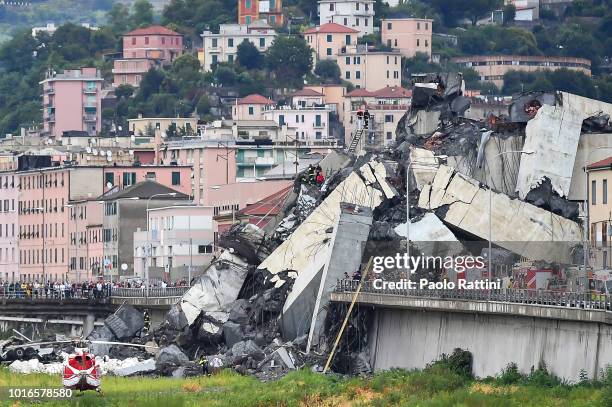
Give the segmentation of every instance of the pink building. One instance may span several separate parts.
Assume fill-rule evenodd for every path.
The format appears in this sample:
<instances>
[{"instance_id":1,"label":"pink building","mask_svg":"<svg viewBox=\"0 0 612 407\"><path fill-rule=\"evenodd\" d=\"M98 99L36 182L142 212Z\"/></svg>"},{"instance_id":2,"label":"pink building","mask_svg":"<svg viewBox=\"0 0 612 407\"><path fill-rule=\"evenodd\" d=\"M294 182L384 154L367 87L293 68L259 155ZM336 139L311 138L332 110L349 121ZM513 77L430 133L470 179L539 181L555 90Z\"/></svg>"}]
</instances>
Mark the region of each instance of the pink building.
<instances>
[{"instance_id":1,"label":"pink building","mask_svg":"<svg viewBox=\"0 0 612 407\"><path fill-rule=\"evenodd\" d=\"M74 201L66 205L69 222L67 226L69 233L69 245L68 249L69 265L69 281L74 281L79 282L96 280L102 273L102 267L104 254L103 249L102 233L103 227L103 205L96 199L92 200L84 200Z\"/></svg>"},{"instance_id":2,"label":"pink building","mask_svg":"<svg viewBox=\"0 0 612 407\"><path fill-rule=\"evenodd\" d=\"M191 179L192 167L184 165L144 165L142 166L115 166L103 168L104 186L104 192L116 187L122 189L146 180L151 180L191 196Z\"/></svg>"},{"instance_id":3,"label":"pink building","mask_svg":"<svg viewBox=\"0 0 612 407\"><path fill-rule=\"evenodd\" d=\"M43 88L43 128L46 133L60 140L65 132L80 132L92 136L96 135L101 129L101 92L103 80L99 71L95 68L83 68L79 70L67 70L62 73L48 72L45 80L41 81Z\"/></svg>"},{"instance_id":4,"label":"pink building","mask_svg":"<svg viewBox=\"0 0 612 407\"><path fill-rule=\"evenodd\" d=\"M101 195L113 188L119 190L144 180L154 180L169 187L188 194L191 192L191 166L120 166L100 167L61 167L31 168L14 173L19 195L15 203L18 217L15 223L16 235L7 242L8 246L18 244L19 276L20 280L83 281L93 278L101 273L103 254L102 236L103 222L103 207L97 202ZM11 271L3 267L2 271L12 276Z\"/></svg>"},{"instance_id":5,"label":"pink building","mask_svg":"<svg viewBox=\"0 0 612 407\"><path fill-rule=\"evenodd\" d=\"M19 280L19 261L18 238L19 231L18 206L18 185L19 179L17 179L14 172L4 172L0 174L0 281L6 281L13 282Z\"/></svg>"},{"instance_id":6,"label":"pink building","mask_svg":"<svg viewBox=\"0 0 612 407\"><path fill-rule=\"evenodd\" d=\"M262 112L267 108L275 105L275 102L264 96L257 94L252 94L237 100L232 109L232 116L233 120L262 120Z\"/></svg>"},{"instance_id":7,"label":"pink building","mask_svg":"<svg viewBox=\"0 0 612 407\"><path fill-rule=\"evenodd\" d=\"M422 53L427 55L431 59L432 45L432 28L433 20L429 19L411 18L398 18L396 19L385 19L381 20L381 37L382 43L395 49L399 49L402 56L408 58L412 58L418 53Z\"/></svg>"},{"instance_id":8,"label":"pink building","mask_svg":"<svg viewBox=\"0 0 612 407\"><path fill-rule=\"evenodd\" d=\"M115 60L113 68L114 79L113 85L129 84L137 87L142 77L148 70L154 66L172 63L175 59L183 53L183 35L162 26L151 26L144 28L140 28L127 33L123 37L123 59Z\"/></svg>"},{"instance_id":9,"label":"pink building","mask_svg":"<svg viewBox=\"0 0 612 407\"><path fill-rule=\"evenodd\" d=\"M215 216L223 212L237 211L278 191L291 184L291 180L270 180L260 181L255 179L244 182L237 182L237 147L233 142L199 141L191 143L169 143L163 158L164 162L170 160L175 162L179 165L186 165L193 166L192 189L189 193L194 197L194 204L213 207Z\"/></svg>"}]
</instances>

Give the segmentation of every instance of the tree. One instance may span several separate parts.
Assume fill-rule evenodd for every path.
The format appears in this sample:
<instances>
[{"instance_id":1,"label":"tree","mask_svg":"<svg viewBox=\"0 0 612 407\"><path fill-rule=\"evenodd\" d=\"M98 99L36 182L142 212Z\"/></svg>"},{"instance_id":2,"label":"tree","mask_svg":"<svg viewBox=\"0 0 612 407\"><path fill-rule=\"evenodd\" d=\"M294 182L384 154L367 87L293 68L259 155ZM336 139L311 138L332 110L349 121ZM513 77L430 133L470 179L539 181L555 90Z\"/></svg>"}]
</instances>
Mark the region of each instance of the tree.
<instances>
[{"instance_id":1,"label":"tree","mask_svg":"<svg viewBox=\"0 0 612 407\"><path fill-rule=\"evenodd\" d=\"M115 33L118 35L127 31L130 26L129 9L125 5L120 3L116 3L107 14L107 24L111 29Z\"/></svg>"},{"instance_id":2,"label":"tree","mask_svg":"<svg viewBox=\"0 0 612 407\"><path fill-rule=\"evenodd\" d=\"M133 11L131 16L132 24L137 27L147 26L153 24L153 6L146 0L136 0L133 5Z\"/></svg>"},{"instance_id":3,"label":"tree","mask_svg":"<svg viewBox=\"0 0 612 407\"><path fill-rule=\"evenodd\" d=\"M115 96L119 99L126 99L130 97L134 94L134 90L135 90L133 86L128 84L120 84L115 90Z\"/></svg>"},{"instance_id":4,"label":"tree","mask_svg":"<svg viewBox=\"0 0 612 407\"><path fill-rule=\"evenodd\" d=\"M166 77L164 73L160 70L152 68L142 77L139 88L138 95L139 99L145 101L151 97L154 94L159 92L163 82Z\"/></svg>"},{"instance_id":5,"label":"tree","mask_svg":"<svg viewBox=\"0 0 612 407\"><path fill-rule=\"evenodd\" d=\"M247 69L258 69L262 67L264 60L263 56L251 41L245 39L237 46L237 61L239 64Z\"/></svg>"},{"instance_id":6,"label":"tree","mask_svg":"<svg viewBox=\"0 0 612 407\"><path fill-rule=\"evenodd\" d=\"M196 107L197 113L201 116L208 114L210 112L211 104L209 99L207 95L202 95L199 100Z\"/></svg>"},{"instance_id":7,"label":"tree","mask_svg":"<svg viewBox=\"0 0 612 407\"><path fill-rule=\"evenodd\" d=\"M312 51L303 38L301 37L278 35L272 45L268 50L267 57L268 66L274 71L277 80L281 81L280 85L296 85L301 82L304 76L312 70Z\"/></svg>"},{"instance_id":8,"label":"tree","mask_svg":"<svg viewBox=\"0 0 612 407\"><path fill-rule=\"evenodd\" d=\"M516 16L516 6L513 4L506 4L503 9L503 19L504 25L506 25L514 20Z\"/></svg>"},{"instance_id":9,"label":"tree","mask_svg":"<svg viewBox=\"0 0 612 407\"><path fill-rule=\"evenodd\" d=\"M234 70L229 66L224 65L220 65L215 69L214 76L216 82L222 85L227 86L231 86L235 84L236 80L236 74Z\"/></svg>"},{"instance_id":10,"label":"tree","mask_svg":"<svg viewBox=\"0 0 612 407\"><path fill-rule=\"evenodd\" d=\"M322 79L330 81L334 83L339 83L341 74L340 69L336 61L330 60L321 60L317 62L314 73Z\"/></svg>"}]
</instances>

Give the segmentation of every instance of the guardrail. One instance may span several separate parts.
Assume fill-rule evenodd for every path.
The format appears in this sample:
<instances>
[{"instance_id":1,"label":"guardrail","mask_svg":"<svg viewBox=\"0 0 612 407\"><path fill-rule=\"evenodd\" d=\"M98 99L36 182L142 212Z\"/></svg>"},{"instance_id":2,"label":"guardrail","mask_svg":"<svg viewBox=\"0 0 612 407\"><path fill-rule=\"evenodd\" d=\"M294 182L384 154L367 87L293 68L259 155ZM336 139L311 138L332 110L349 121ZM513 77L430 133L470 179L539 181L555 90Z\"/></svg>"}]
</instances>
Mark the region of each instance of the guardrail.
<instances>
[{"instance_id":1,"label":"guardrail","mask_svg":"<svg viewBox=\"0 0 612 407\"><path fill-rule=\"evenodd\" d=\"M434 299L485 301L515 303L533 305L541 305L555 307L570 307L607 310L612 310L612 295L558 291L515 289L474 290L446 289L375 289L372 281L364 281L360 292L386 295L429 298ZM334 292L343 293L352 293L356 291L359 284L359 280L339 280Z\"/></svg>"},{"instance_id":2,"label":"guardrail","mask_svg":"<svg viewBox=\"0 0 612 407\"><path fill-rule=\"evenodd\" d=\"M150 288L147 292L146 288L112 288L111 297L118 298L157 298L178 297L182 297L190 287L186 286L180 286L182 287Z\"/></svg>"}]
</instances>

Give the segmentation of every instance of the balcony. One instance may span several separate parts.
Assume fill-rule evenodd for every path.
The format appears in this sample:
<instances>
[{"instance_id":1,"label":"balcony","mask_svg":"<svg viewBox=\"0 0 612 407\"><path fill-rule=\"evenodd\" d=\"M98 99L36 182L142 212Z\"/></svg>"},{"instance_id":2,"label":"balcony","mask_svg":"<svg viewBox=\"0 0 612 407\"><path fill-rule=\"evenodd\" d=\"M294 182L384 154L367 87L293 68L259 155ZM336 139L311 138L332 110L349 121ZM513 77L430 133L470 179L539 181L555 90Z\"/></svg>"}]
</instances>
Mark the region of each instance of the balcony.
<instances>
[{"instance_id":1,"label":"balcony","mask_svg":"<svg viewBox=\"0 0 612 407\"><path fill-rule=\"evenodd\" d=\"M55 89L51 87L52 88L46 88L44 91L45 94L53 94L55 93Z\"/></svg>"},{"instance_id":2,"label":"balcony","mask_svg":"<svg viewBox=\"0 0 612 407\"><path fill-rule=\"evenodd\" d=\"M274 158L272 157L246 157L241 161L237 162L238 167L239 166L251 166L249 167L256 166L263 166L267 167L275 165Z\"/></svg>"},{"instance_id":3,"label":"balcony","mask_svg":"<svg viewBox=\"0 0 612 407\"><path fill-rule=\"evenodd\" d=\"M51 114L47 117L47 121L50 122L55 122L55 114Z\"/></svg>"},{"instance_id":4,"label":"balcony","mask_svg":"<svg viewBox=\"0 0 612 407\"><path fill-rule=\"evenodd\" d=\"M93 122L97 121L97 117L94 113L94 115L90 114L86 114L83 116L83 120L86 122Z\"/></svg>"},{"instance_id":5,"label":"balcony","mask_svg":"<svg viewBox=\"0 0 612 407\"><path fill-rule=\"evenodd\" d=\"M83 91L85 94L93 94L97 93L97 89L95 88L84 88Z\"/></svg>"}]
</instances>

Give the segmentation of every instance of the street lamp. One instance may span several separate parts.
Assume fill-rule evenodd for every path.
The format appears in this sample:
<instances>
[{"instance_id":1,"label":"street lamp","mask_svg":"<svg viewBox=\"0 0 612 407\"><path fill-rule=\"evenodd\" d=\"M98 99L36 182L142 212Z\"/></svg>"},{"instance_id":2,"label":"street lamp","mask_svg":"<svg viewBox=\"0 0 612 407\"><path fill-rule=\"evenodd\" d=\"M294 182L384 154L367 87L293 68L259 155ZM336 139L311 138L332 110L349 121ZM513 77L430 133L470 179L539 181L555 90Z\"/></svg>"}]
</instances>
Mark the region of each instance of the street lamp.
<instances>
[{"instance_id":1,"label":"street lamp","mask_svg":"<svg viewBox=\"0 0 612 407\"><path fill-rule=\"evenodd\" d=\"M149 197L147 201L146 208L146 215L147 235L151 238L149 226L149 204L152 198L156 197L165 196L175 197L177 194L175 191L170 193L162 193L154 194ZM149 269L148 262L145 261L145 274L146 294L147 298L149 295ZM149 243L150 248L150 252L152 252L152 243Z\"/></svg>"},{"instance_id":2,"label":"street lamp","mask_svg":"<svg viewBox=\"0 0 612 407\"><path fill-rule=\"evenodd\" d=\"M590 212L588 202L589 188L588 181L588 174L587 165L591 155L594 151L601 150L612 149L612 146L602 146L593 149L588 152L585 156L584 162L585 184L585 193L583 205L584 206L583 227L583 276L582 281L585 292L588 286L588 275L587 271L588 255L588 245L587 240L589 228L589 218Z\"/></svg>"},{"instance_id":3,"label":"street lamp","mask_svg":"<svg viewBox=\"0 0 612 407\"><path fill-rule=\"evenodd\" d=\"M492 268L491 258L492 246L492 186L489 186L489 227L488 256L488 260L489 276L492 280L493 275ZM494 159L503 155L510 154L523 154L530 155L535 153L533 151L515 150L509 150L511 151L500 152L491 158Z\"/></svg>"}]
</instances>

